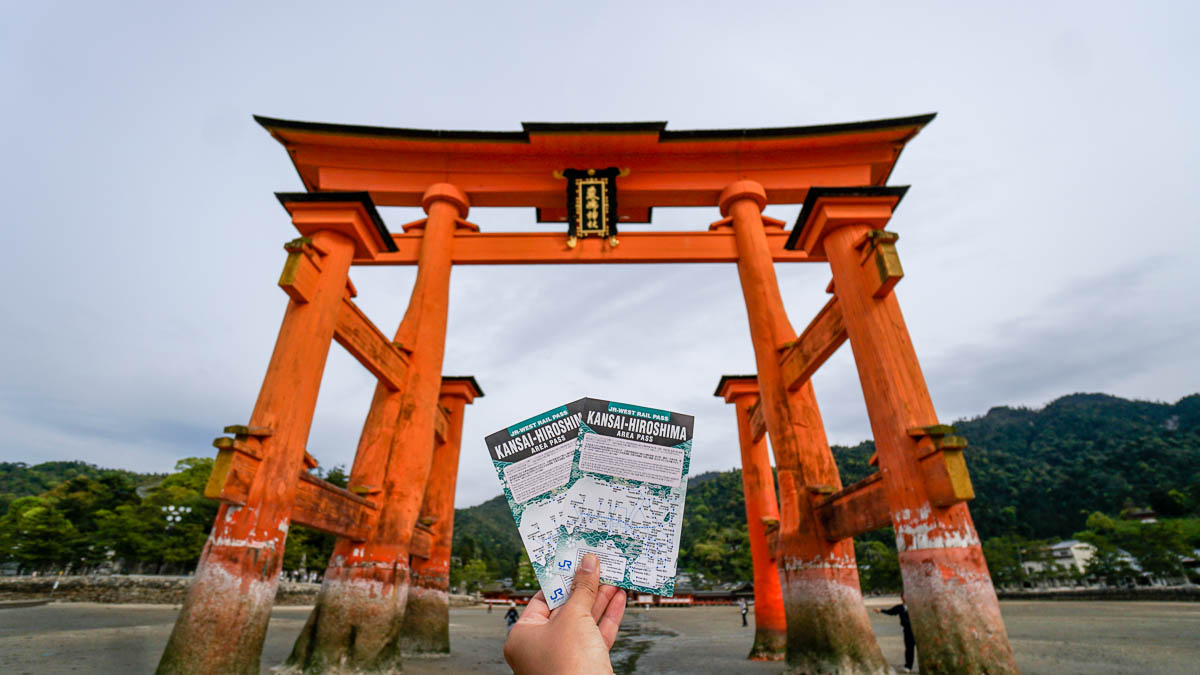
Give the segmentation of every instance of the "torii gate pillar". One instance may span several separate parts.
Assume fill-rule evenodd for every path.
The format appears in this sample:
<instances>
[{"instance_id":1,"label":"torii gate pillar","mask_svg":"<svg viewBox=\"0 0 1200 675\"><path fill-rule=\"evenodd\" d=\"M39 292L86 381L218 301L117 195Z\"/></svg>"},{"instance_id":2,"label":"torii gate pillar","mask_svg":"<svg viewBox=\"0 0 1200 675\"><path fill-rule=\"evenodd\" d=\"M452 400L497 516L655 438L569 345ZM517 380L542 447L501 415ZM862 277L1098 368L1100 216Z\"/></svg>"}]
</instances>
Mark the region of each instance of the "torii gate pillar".
<instances>
[{"instance_id":1,"label":"torii gate pillar","mask_svg":"<svg viewBox=\"0 0 1200 675\"><path fill-rule=\"evenodd\" d=\"M340 209L317 203L285 203L298 230L307 237L289 244L290 258L307 271L305 290L290 299L249 425L226 428L238 437L230 444L256 468L240 505L222 504L182 608L156 672L163 673L259 673L260 657L282 564L284 546L306 454L305 450L322 375L347 287L352 257L372 247L370 213L358 205L341 205Z\"/></svg>"},{"instance_id":2,"label":"torii gate pillar","mask_svg":"<svg viewBox=\"0 0 1200 675\"><path fill-rule=\"evenodd\" d=\"M289 658L288 665L312 673L335 668L366 671L400 669L403 619L408 599L412 545L432 461L448 312L449 286L456 228L469 226L464 219L470 206L466 195L454 185L443 183L428 187L421 201L428 217L408 227L422 232L418 271L408 308L394 341L410 355L407 380L398 391L378 386L362 432L350 481L351 491L377 496L379 517L366 543L343 538L336 542L316 605Z\"/></svg>"},{"instance_id":3,"label":"torii gate pillar","mask_svg":"<svg viewBox=\"0 0 1200 675\"><path fill-rule=\"evenodd\" d=\"M812 386L807 380L796 391L788 391L780 365L780 351L796 339L781 299L761 212L768 200L762 184L742 179L727 186L720 196L719 205L724 219L711 227L733 226L738 254L737 266L747 308L751 337L755 352L763 415L775 454L780 486L781 526L778 552L788 621L787 660L790 668L802 672L886 673L891 671L878 645L862 600L852 539L831 542L819 535L807 489L818 485L841 487L838 471L827 442ZM770 221L771 227L783 227L779 221Z\"/></svg>"},{"instance_id":4,"label":"torii gate pillar","mask_svg":"<svg viewBox=\"0 0 1200 675\"><path fill-rule=\"evenodd\" d=\"M902 188L866 187L813 190L806 201L795 236L812 255L827 255L833 274L833 289L842 313L858 370L876 446L879 471L896 538L900 567L922 672L985 673L1018 673L979 540L965 502L939 499L920 462L941 450L938 421L893 288L901 273L892 245L897 236L883 230L903 192ZM947 470L953 474L957 468L947 463Z\"/></svg>"},{"instance_id":5,"label":"torii gate pillar","mask_svg":"<svg viewBox=\"0 0 1200 675\"><path fill-rule=\"evenodd\" d=\"M447 414L447 428L438 437L418 523L419 527L430 529L431 545L427 551L413 551L408 599L401 635L403 651L407 653L450 653L449 616L449 571L453 527L455 492L461 444L464 408L483 393L474 377L443 377L439 404Z\"/></svg>"},{"instance_id":6,"label":"torii gate pillar","mask_svg":"<svg viewBox=\"0 0 1200 675\"><path fill-rule=\"evenodd\" d=\"M752 660L782 660L786 657L787 624L774 548L768 538L768 528L777 534L779 514L765 433L755 437L750 413L759 400L757 380L754 376L723 376L715 393L735 406L742 465L742 478L749 539L753 562L755 638L748 657Z\"/></svg>"}]
</instances>

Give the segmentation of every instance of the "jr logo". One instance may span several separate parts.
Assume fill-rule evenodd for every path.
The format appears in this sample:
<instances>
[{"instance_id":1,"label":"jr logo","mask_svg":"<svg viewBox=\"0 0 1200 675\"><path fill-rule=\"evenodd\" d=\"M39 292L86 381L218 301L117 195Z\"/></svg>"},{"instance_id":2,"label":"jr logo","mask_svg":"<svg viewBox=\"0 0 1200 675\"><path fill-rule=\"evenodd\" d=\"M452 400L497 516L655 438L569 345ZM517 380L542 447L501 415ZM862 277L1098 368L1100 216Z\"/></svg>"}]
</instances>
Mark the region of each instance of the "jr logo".
<instances>
[{"instance_id":1,"label":"jr logo","mask_svg":"<svg viewBox=\"0 0 1200 675\"><path fill-rule=\"evenodd\" d=\"M563 560L558 563L559 569L570 570L572 567L573 561L569 560Z\"/></svg>"},{"instance_id":2,"label":"jr logo","mask_svg":"<svg viewBox=\"0 0 1200 675\"><path fill-rule=\"evenodd\" d=\"M562 597L563 593L563 589L559 588L555 589L549 599L552 600L556 600Z\"/></svg>"}]
</instances>

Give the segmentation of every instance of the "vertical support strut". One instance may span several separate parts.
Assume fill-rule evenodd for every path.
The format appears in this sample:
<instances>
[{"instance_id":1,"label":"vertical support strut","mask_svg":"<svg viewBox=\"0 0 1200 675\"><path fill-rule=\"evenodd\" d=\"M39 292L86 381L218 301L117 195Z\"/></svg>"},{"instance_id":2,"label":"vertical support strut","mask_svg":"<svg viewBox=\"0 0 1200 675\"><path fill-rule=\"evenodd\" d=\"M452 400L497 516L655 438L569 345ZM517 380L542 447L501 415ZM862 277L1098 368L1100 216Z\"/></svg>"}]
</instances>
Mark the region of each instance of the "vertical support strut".
<instances>
[{"instance_id":1,"label":"vertical support strut","mask_svg":"<svg viewBox=\"0 0 1200 675\"><path fill-rule=\"evenodd\" d=\"M778 529L779 514L765 433L756 438L751 419L751 409L759 399L757 382L754 376L724 376L715 394L735 405L742 466L742 478L749 539L753 562L755 638L748 657L752 660L782 660L786 657L787 626L776 556L768 541L767 528Z\"/></svg>"},{"instance_id":2,"label":"vertical support strut","mask_svg":"<svg viewBox=\"0 0 1200 675\"><path fill-rule=\"evenodd\" d=\"M368 542L337 540L315 607L288 660L288 665L310 672L339 667L351 672L399 669L401 662L400 630L407 602L410 571L410 547L433 457L434 434L443 360L454 231L470 209L466 195L454 185L440 183L427 188L422 203L426 213L416 279L409 304L395 339L411 355L406 385L396 393L379 384L364 425L350 479L350 489L371 498L379 505L379 516Z\"/></svg>"},{"instance_id":3,"label":"vertical support strut","mask_svg":"<svg viewBox=\"0 0 1200 675\"><path fill-rule=\"evenodd\" d=\"M871 233L885 224L898 197L864 192L858 196L830 197L816 202L805 228L827 255L833 273L835 293L844 310L846 327L862 385L878 455L879 466L895 532L901 572L922 672L968 672L1013 673L1017 670L980 543L965 502L942 508L932 503L918 459L933 449L929 436L910 435L909 429L936 424L936 415L895 294L885 282L885 269L869 256Z\"/></svg>"},{"instance_id":4,"label":"vertical support strut","mask_svg":"<svg viewBox=\"0 0 1200 675\"><path fill-rule=\"evenodd\" d=\"M726 187L719 199L721 214L731 218L738 249L738 272L744 294L757 367L762 409L779 471L781 524L778 554L787 616L787 659L789 668L802 672L890 673L877 643L861 597L852 539L829 543L816 529L812 505L808 497L808 486L840 486L840 479L830 450L810 382L789 393L780 368L779 349L796 338L781 299L761 213L766 201L765 189L757 182L742 179Z\"/></svg>"},{"instance_id":5,"label":"vertical support strut","mask_svg":"<svg viewBox=\"0 0 1200 675\"><path fill-rule=\"evenodd\" d=\"M472 377L443 377L439 405L448 413L448 424L444 439L436 443L431 471L425 489L419 522L432 530L433 539L428 558L413 556L411 580L402 630L402 645L405 653L450 653L449 616L449 570L453 528L455 495L465 406L484 394Z\"/></svg>"},{"instance_id":6,"label":"vertical support strut","mask_svg":"<svg viewBox=\"0 0 1200 675\"><path fill-rule=\"evenodd\" d=\"M312 261L316 276L306 300L290 299L249 425L262 433L248 438L262 457L244 506L222 505L158 668L158 673L258 673L262 647L275 594L293 504L320 384L355 250L355 240L331 229L321 229L311 234L311 243L297 244L292 256L301 255Z\"/></svg>"}]
</instances>

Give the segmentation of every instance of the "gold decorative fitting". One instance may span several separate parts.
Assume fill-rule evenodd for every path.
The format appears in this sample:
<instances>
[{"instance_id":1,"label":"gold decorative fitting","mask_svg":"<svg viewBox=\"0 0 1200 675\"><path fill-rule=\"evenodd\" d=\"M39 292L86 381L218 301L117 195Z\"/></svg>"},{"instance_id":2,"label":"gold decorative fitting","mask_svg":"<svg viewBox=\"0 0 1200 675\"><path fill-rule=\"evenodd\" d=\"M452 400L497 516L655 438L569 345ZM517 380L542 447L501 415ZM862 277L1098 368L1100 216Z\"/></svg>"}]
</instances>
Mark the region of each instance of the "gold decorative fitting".
<instances>
[{"instance_id":1,"label":"gold decorative fitting","mask_svg":"<svg viewBox=\"0 0 1200 675\"><path fill-rule=\"evenodd\" d=\"M290 240L284 244L284 249L289 252L295 252L303 250L305 246L309 246L313 243L311 237L303 236Z\"/></svg>"}]
</instances>

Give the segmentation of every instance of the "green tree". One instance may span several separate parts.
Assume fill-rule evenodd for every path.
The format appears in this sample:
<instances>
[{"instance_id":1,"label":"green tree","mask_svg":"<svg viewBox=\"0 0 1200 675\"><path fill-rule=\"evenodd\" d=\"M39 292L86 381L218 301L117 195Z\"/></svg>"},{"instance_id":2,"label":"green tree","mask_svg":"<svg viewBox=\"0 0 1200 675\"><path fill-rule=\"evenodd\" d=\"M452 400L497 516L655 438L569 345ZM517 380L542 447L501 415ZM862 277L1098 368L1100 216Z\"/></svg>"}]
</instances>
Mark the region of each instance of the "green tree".
<instances>
[{"instance_id":1,"label":"green tree","mask_svg":"<svg viewBox=\"0 0 1200 675\"><path fill-rule=\"evenodd\" d=\"M897 552L881 541L874 540L870 541L855 541L855 552L861 587L864 592L896 592L902 589L902 583Z\"/></svg>"},{"instance_id":2,"label":"green tree","mask_svg":"<svg viewBox=\"0 0 1200 675\"><path fill-rule=\"evenodd\" d=\"M490 582L494 579L489 572L487 564L483 561L479 559L474 559L461 566L456 585L464 588L467 592L472 593L477 591L483 586Z\"/></svg>"},{"instance_id":3,"label":"green tree","mask_svg":"<svg viewBox=\"0 0 1200 675\"><path fill-rule=\"evenodd\" d=\"M10 558L15 560L27 568L43 570L53 567L62 567L71 562L73 545L79 533L67 518L56 509L52 501L41 497L24 497L13 502L0 524L0 535Z\"/></svg>"},{"instance_id":4,"label":"green tree","mask_svg":"<svg viewBox=\"0 0 1200 675\"><path fill-rule=\"evenodd\" d=\"M517 573L514 582L514 587L518 589L532 589L538 587L538 582L530 560L526 552L522 550L517 566Z\"/></svg>"},{"instance_id":5,"label":"green tree","mask_svg":"<svg viewBox=\"0 0 1200 675\"><path fill-rule=\"evenodd\" d=\"M1030 543L1015 534L1001 537L994 537L983 542L983 550L992 580L998 586L1019 586L1025 581L1026 575L1022 563L1022 550L1029 547Z\"/></svg>"},{"instance_id":6,"label":"green tree","mask_svg":"<svg viewBox=\"0 0 1200 675\"><path fill-rule=\"evenodd\" d=\"M1163 578L1185 575L1181 562L1182 558L1191 554L1190 548L1184 540L1181 527L1177 522L1161 521L1154 523L1139 524L1132 532L1119 532L1118 544L1136 558L1143 571L1152 576Z\"/></svg>"},{"instance_id":7,"label":"green tree","mask_svg":"<svg viewBox=\"0 0 1200 675\"><path fill-rule=\"evenodd\" d=\"M1096 546L1096 551L1086 565L1085 570L1087 576L1096 578L1111 586L1123 585L1130 578L1136 575L1135 571L1126 559L1115 546L1102 537L1096 537L1089 542Z\"/></svg>"}]
</instances>

